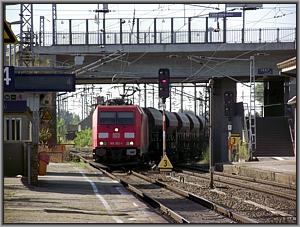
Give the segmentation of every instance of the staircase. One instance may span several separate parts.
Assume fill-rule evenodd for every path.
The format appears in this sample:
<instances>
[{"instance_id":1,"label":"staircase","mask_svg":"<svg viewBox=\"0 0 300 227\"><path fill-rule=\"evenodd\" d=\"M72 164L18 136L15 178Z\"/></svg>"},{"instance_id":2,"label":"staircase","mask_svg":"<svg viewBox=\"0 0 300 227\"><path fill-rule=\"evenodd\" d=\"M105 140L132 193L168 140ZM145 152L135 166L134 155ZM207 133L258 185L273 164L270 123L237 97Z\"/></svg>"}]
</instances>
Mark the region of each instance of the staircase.
<instances>
[{"instance_id":1,"label":"staircase","mask_svg":"<svg viewBox=\"0 0 300 227\"><path fill-rule=\"evenodd\" d=\"M254 155L260 157L267 156L284 157L290 156L294 156L293 148L290 133L288 122L288 118L284 117L266 117L262 118L256 118L256 150Z\"/></svg>"}]
</instances>

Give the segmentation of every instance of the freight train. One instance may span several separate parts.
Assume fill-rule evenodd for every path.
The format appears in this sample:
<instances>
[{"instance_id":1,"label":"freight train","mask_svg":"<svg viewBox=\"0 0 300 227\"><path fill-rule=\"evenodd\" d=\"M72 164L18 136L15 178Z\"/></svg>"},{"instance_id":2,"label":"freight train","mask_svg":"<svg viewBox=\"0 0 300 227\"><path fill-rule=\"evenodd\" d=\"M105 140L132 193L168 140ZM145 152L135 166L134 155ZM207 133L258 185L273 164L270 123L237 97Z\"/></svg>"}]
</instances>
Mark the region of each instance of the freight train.
<instances>
[{"instance_id":1,"label":"freight train","mask_svg":"<svg viewBox=\"0 0 300 227\"><path fill-rule=\"evenodd\" d=\"M93 158L98 162L109 164L133 164L154 162L157 163L161 160L163 150L162 137L163 120L161 111L151 107L145 108L135 105L124 105L119 102L109 102L111 105L100 105L96 106L92 119L92 132ZM204 117L198 116L191 113L178 113L166 111L166 153L172 163L175 163L199 159L206 145L205 121Z\"/></svg>"}]
</instances>

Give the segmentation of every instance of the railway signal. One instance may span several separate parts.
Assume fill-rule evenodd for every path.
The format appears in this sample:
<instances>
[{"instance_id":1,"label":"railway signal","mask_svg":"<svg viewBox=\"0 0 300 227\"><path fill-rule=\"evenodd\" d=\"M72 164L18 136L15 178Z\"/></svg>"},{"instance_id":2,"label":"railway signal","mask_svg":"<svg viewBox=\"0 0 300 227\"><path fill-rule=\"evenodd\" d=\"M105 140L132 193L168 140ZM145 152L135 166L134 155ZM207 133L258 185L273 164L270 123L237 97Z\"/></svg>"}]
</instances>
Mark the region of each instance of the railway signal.
<instances>
[{"instance_id":1,"label":"railway signal","mask_svg":"<svg viewBox=\"0 0 300 227\"><path fill-rule=\"evenodd\" d=\"M166 118L165 113L166 103L165 105L166 98L168 98L170 94L170 73L169 69L165 68L160 68L159 71L159 96L162 100L163 112L162 111L163 125L163 154L162 159L160 163L168 163L167 164L168 169L172 170L172 165L169 161L166 154ZM160 169L162 168L162 164L161 165L159 168Z\"/></svg>"},{"instance_id":2,"label":"railway signal","mask_svg":"<svg viewBox=\"0 0 300 227\"><path fill-rule=\"evenodd\" d=\"M165 103L165 99L169 97L170 89L170 74L169 69L165 68L161 68L163 69L159 69L159 97L162 98L163 102L164 103Z\"/></svg>"},{"instance_id":3,"label":"railway signal","mask_svg":"<svg viewBox=\"0 0 300 227\"><path fill-rule=\"evenodd\" d=\"M232 91L226 91L224 94L224 114L226 117L230 117L234 115L234 96Z\"/></svg>"}]
</instances>

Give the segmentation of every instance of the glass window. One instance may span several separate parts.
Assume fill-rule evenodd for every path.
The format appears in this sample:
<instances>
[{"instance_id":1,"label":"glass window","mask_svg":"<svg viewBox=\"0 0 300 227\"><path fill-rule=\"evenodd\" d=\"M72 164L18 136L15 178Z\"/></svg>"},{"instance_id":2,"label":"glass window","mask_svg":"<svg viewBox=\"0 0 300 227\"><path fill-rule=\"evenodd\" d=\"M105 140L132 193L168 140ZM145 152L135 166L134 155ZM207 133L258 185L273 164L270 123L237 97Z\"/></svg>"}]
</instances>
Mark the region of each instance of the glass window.
<instances>
[{"instance_id":1,"label":"glass window","mask_svg":"<svg viewBox=\"0 0 300 227\"><path fill-rule=\"evenodd\" d=\"M11 124L12 132L12 140L16 140L16 132L15 123L15 119L12 119L12 126Z\"/></svg>"},{"instance_id":2,"label":"glass window","mask_svg":"<svg viewBox=\"0 0 300 227\"><path fill-rule=\"evenodd\" d=\"M116 112L100 112L99 114L99 118L98 120L100 124L115 124L116 122Z\"/></svg>"},{"instance_id":3,"label":"glass window","mask_svg":"<svg viewBox=\"0 0 300 227\"><path fill-rule=\"evenodd\" d=\"M21 131L20 126L20 120L18 119L16 119L16 140L20 140L20 135Z\"/></svg>"},{"instance_id":4,"label":"glass window","mask_svg":"<svg viewBox=\"0 0 300 227\"><path fill-rule=\"evenodd\" d=\"M6 118L4 122L4 140L8 141L13 140L13 141L17 141L21 140L21 119L19 118Z\"/></svg>"},{"instance_id":5,"label":"glass window","mask_svg":"<svg viewBox=\"0 0 300 227\"><path fill-rule=\"evenodd\" d=\"M134 124L134 112L118 112L117 115L117 123L120 124Z\"/></svg>"},{"instance_id":6,"label":"glass window","mask_svg":"<svg viewBox=\"0 0 300 227\"><path fill-rule=\"evenodd\" d=\"M9 124L10 120L8 119L6 119L5 124L4 128L5 127L6 128L5 132L6 132L5 136L5 140L9 140L10 130Z\"/></svg>"}]
</instances>

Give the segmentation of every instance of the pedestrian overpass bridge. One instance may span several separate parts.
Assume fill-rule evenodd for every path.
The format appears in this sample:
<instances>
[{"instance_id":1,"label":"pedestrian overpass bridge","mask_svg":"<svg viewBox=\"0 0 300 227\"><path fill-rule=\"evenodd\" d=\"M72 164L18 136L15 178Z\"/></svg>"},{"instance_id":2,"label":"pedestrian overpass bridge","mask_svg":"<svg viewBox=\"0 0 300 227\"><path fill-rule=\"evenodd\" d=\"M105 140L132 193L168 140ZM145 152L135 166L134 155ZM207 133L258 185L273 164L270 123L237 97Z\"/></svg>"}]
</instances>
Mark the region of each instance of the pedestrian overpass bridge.
<instances>
[{"instance_id":1,"label":"pedestrian overpass bridge","mask_svg":"<svg viewBox=\"0 0 300 227\"><path fill-rule=\"evenodd\" d=\"M256 79L268 77L278 77L279 71L276 64L296 55L296 28L290 28L227 29L225 24L217 31L212 28L208 18L184 18L186 24L177 18L164 18L164 22L158 18L147 19L143 18L135 18L135 25L129 29L125 26L130 20L120 18L103 21L103 29L96 29L92 27L93 21L88 19L84 20L56 20L56 28L51 32L40 31L36 39L36 45L32 48L33 56L38 57L39 67L18 67L16 71L23 71L38 70L42 71L76 73L76 84L101 83L157 83L158 68L170 68L171 82L202 82L214 77L229 77L245 81L249 80L250 57L254 56ZM146 28L141 24L147 24Z\"/></svg>"}]
</instances>

